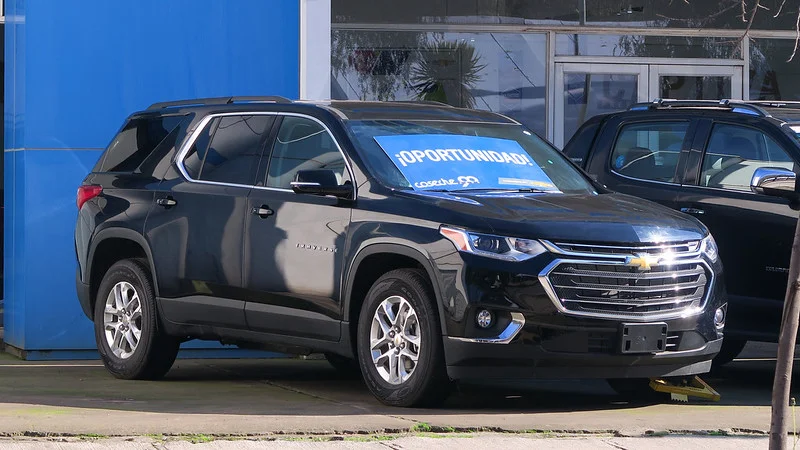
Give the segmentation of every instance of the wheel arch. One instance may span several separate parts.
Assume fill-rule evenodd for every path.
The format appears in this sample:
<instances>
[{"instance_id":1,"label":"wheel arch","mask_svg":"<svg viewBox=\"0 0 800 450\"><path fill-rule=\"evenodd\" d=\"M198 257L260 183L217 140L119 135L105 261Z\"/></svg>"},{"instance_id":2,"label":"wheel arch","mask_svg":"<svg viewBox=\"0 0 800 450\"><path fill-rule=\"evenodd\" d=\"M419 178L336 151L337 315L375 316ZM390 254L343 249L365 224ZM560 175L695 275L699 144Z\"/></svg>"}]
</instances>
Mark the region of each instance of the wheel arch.
<instances>
[{"instance_id":1,"label":"wheel arch","mask_svg":"<svg viewBox=\"0 0 800 450\"><path fill-rule=\"evenodd\" d=\"M158 297L158 287L151 249L145 238L134 230L123 228L110 228L99 231L92 240L87 259L87 283L90 287L90 306L93 310L96 299L97 290L107 269L115 262L124 259L135 257L143 257L147 260L153 287L157 299ZM107 258L108 246L113 244L125 245L124 251L117 253L118 257Z\"/></svg>"},{"instance_id":2,"label":"wheel arch","mask_svg":"<svg viewBox=\"0 0 800 450\"><path fill-rule=\"evenodd\" d=\"M366 246L359 250L350 266L346 280L343 310L343 320L349 323L351 335L356 328L357 316L353 318L354 311L360 311L364 298L356 298L366 293L371 286L381 275L398 268L419 268L425 271L432 287L440 324L443 334L446 329L444 309L439 281L431 261L419 250L408 245L396 243L374 243ZM363 264L383 258L391 262L378 270L368 270L369 264ZM355 338L351 342L356 343Z\"/></svg>"}]
</instances>

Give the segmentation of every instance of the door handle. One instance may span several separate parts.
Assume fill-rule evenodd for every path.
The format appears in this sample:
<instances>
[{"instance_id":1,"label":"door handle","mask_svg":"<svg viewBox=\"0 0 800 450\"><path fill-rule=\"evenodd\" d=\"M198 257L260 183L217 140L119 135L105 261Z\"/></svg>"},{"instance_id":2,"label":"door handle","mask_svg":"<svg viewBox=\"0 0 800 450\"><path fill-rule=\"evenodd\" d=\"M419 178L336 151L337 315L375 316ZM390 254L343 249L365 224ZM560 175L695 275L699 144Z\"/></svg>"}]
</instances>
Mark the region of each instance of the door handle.
<instances>
[{"instance_id":1,"label":"door handle","mask_svg":"<svg viewBox=\"0 0 800 450\"><path fill-rule=\"evenodd\" d=\"M269 208L265 205L261 205L263 206L257 208L253 207L251 211L253 215L256 215L262 218L265 218L274 214L274 211Z\"/></svg>"},{"instance_id":2,"label":"door handle","mask_svg":"<svg viewBox=\"0 0 800 450\"><path fill-rule=\"evenodd\" d=\"M156 200L157 204L166 208L168 208L176 205L177 203L173 198L169 197L165 198L160 198Z\"/></svg>"},{"instance_id":3,"label":"door handle","mask_svg":"<svg viewBox=\"0 0 800 450\"><path fill-rule=\"evenodd\" d=\"M706 212L702 209L685 207L680 209L680 211L686 213L691 214L702 215Z\"/></svg>"}]
</instances>

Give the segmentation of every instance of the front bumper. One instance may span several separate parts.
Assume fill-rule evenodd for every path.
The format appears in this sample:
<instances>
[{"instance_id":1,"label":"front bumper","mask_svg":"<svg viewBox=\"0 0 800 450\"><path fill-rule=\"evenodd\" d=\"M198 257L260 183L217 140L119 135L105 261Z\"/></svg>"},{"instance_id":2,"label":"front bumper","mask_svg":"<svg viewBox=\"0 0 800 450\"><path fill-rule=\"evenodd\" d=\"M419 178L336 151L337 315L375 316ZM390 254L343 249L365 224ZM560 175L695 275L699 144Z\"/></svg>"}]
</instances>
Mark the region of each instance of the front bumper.
<instances>
[{"instance_id":1,"label":"front bumper","mask_svg":"<svg viewBox=\"0 0 800 450\"><path fill-rule=\"evenodd\" d=\"M462 265L455 261L447 266L438 266L442 272L444 323L444 351L448 374L454 379L601 378L645 378L693 375L710 371L711 361L721 348L723 333L715 327L713 319L715 310L727 302L721 267L718 263L709 265L714 281L708 284L702 309L685 310L683 314L664 315L653 317L593 317L571 314L558 307L539 277L540 271L552 262L548 255L523 264L490 262L460 254ZM654 353L623 353L622 332L624 323L664 323L668 329L665 349ZM476 313L482 309L490 310L495 318L495 324L484 330L476 326ZM448 271L441 268L460 267L460 271Z\"/></svg>"},{"instance_id":2,"label":"front bumper","mask_svg":"<svg viewBox=\"0 0 800 450\"><path fill-rule=\"evenodd\" d=\"M451 379L530 379L537 378L554 379L570 378L574 379L603 378L643 378L679 376L707 373L711 368L711 360L720 350L722 338L706 342L698 348L649 354L626 354L582 352L578 353L560 352L549 352L539 347L525 344L524 340L508 345L466 342L445 337L444 348L447 358L447 372Z\"/></svg>"}]
</instances>

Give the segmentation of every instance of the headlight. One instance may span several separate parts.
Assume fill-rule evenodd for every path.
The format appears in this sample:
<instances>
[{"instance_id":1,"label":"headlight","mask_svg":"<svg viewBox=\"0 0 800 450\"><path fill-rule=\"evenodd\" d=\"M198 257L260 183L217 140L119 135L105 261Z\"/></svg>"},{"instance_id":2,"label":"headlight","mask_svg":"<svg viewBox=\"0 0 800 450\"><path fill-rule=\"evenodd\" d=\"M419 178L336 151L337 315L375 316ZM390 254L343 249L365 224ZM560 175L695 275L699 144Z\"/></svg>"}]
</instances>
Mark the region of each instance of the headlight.
<instances>
[{"instance_id":1,"label":"headlight","mask_svg":"<svg viewBox=\"0 0 800 450\"><path fill-rule=\"evenodd\" d=\"M440 233L454 244L459 251L509 261L523 261L537 256L547 251L539 241L535 240L516 238L469 232L460 229L443 226L440 229Z\"/></svg>"},{"instance_id":2,"label":"headlight","mask_svg":"<svg viewBox=\"0 0 800 450\"><path fill-rule=\"evenodd\" d=\"M706 257L712 262L716 262L718 258L718 248L716 243L714 239L710 233L701 243L701 250Z\"/></svg>"}]
</instances>

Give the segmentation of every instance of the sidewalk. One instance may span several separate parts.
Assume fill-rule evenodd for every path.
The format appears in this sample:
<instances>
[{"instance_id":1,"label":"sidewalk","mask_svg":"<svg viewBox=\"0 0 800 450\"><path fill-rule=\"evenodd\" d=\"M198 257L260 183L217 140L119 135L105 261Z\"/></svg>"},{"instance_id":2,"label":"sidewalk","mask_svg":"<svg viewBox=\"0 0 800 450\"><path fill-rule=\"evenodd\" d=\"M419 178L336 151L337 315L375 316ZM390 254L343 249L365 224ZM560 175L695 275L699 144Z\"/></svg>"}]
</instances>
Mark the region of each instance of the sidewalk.
<instances>
[{"instance_id":1,"label":"sidewalk","mask_svg":"<svg viewBox=\"0 0 800 450\"><path fill-rule=\"evenodd\" d=\"M95 439L64 441L0 441L0 449L29 450L92 450L100 448L110 448L122 450L228 450L273 449L304 450L331 449L380 450L395 449L422 450L439 449L468 450L530 448L549 450L585 450L605 449L612 450L627 449L660 450L666 448L686 449L739 450L767 447L766 437L658 437L632 438L604 437L547 437L493 434L476 434L455 436L446 438L436 437L410 436L379 440L367 437L355 439L330 440L323 442L300 438L296 440L252 441L243 440L235 441L218 440L209 442L182 440L167 441L149 438L123 439Z\"/></svg>"},{"instance_id":2,"label":"sidewalk","mask_svg":"<svg viewBox=\"0 0 800 450\"><path fill-rule=\"evenodd\" d=\"M658 404L621 402L604 381L566 382L537 382L533 386L467 387L465 392L457 393L441 409L406 409L386 407L376 402L359 380L343 379L323 361L291 360L179 360L165 380L154 382L124 381L111 378L99 362L25 362L2 353L0 365L0 434L7 437L21 434L75 436L207 435L272 437L290 434L343 435L404 433L410 431L477 431L602 433L636 437L651 433L720 432L732 434L767 433L769 425L771 380L774 361L760 360L736 362L726 374L706 378L722 395L722 401Z\"/></svg>"}]
</instances>

